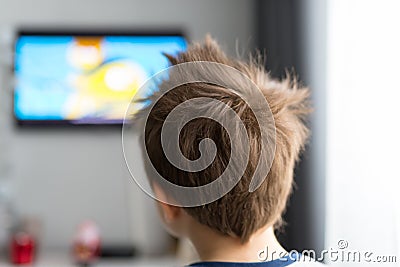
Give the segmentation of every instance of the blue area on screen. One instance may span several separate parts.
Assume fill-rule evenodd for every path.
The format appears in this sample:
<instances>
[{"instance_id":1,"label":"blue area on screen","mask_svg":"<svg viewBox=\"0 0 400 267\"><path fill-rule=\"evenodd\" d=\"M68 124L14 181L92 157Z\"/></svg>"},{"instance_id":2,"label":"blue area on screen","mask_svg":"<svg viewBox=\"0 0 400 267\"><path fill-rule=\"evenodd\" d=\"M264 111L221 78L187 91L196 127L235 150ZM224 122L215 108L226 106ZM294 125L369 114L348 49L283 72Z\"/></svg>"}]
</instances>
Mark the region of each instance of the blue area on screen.
<instances>
[{"instance_id":1,"label":"blue area on screen","mask_svg":"<svg viewBox=\"0 0 400 267\"><path fill-rule=\"evenodd\" d=\"M66 121L83 122L96 124L113 123L121 123L123 119L128 104L142 83L156 73L168 67L168 61L162 53L174 54L186 50L186 40L181 36L102 36L98 37L84 36L53 36L23 35L18 38L15 49L15 70L16 84L14 96L14 112L18 121Z\"/></svg>"}]
</instances>

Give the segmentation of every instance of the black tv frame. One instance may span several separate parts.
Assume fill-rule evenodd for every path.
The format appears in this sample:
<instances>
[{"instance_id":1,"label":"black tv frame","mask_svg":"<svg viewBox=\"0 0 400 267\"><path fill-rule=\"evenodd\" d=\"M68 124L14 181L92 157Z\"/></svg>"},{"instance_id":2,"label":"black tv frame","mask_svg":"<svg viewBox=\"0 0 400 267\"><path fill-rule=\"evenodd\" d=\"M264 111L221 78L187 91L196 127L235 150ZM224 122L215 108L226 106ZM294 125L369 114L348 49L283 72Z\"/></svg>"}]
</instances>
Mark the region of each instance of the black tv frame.
<instances>
[{"instance_id":1,"label":"black tv frame","mask_svg":"<svg viewBox=\"0 0 400 267\"><path fill-rule=\"evenodd\" d=\"M70 28L66 29L57 29L53 28L49 29L43 28L34 28L24 27L19 29L16 33L13 44L13 55L12 72L14 75L15 67L15 49L19 38L24 35L31 36L86 36L91 37L114 36L182 36L188 44L188 38L183 29L162 29L164 30L146 29L109 28L79 29L74 29ZM96 123L85 122L84 120L22 120L17 117L15 113L15 85L13 85L12 94L12 112L14 121L17 126L27 126L50 127L87 127L118 127L119 129L124 122Z\"/></svg>"}]
</instances>

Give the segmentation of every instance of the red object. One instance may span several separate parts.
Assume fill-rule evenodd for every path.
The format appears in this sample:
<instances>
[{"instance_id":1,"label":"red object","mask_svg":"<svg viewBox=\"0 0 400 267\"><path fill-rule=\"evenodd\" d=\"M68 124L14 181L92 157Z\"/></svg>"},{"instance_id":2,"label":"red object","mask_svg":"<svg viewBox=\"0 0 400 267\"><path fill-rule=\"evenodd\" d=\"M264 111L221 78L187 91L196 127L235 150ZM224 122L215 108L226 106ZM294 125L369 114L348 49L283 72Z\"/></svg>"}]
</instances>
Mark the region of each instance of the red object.
<instances>
[{"instance_id":1,"label":"red object","mask_svg":"<svg viewBox=\"0 0 400 267\"><path fill-rule=\"evenodd\" d=\"M23 264L28 264L33 263L34 259L35 251L35 242L34 238L30 235L24 232L17 232L13 237L11 241L10 254L11 258L11 262L18 265Z\"/></svg>"}]
</instances>

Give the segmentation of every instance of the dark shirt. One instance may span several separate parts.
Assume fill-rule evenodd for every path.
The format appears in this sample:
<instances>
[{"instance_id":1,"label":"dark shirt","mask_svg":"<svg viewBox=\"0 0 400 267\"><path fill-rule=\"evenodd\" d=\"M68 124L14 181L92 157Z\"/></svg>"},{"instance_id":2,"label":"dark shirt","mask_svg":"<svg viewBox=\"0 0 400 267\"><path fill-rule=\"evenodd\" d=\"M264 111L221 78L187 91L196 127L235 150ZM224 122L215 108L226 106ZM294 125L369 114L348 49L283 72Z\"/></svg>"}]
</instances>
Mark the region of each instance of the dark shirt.
<instances>
[{"instance_id":1,"label":"dark shirt","mask_svg":"<svg viewBox=\"0 0 400 267\"><path fill-rule=\"evenodd\" d=\"M278 259L272 261L258 262L247 262L249 263L243 262L238 263L236 262L200 262L189 265L189 267L282 267L287 266L295 262L296 262L296 260L292 258L288 256Z\"/></svg>"}]
</instances>

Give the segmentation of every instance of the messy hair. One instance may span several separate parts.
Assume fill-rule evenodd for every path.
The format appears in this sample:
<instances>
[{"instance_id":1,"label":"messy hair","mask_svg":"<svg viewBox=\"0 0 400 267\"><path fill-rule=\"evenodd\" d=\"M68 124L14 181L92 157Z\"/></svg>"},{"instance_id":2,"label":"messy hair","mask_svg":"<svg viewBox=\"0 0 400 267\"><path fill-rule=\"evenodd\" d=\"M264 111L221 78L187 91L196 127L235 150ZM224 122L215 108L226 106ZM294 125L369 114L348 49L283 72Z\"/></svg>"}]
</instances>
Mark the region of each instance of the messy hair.
<instances>
[{"instance_id":1,"label":"messy hair","mask_svg":"<svg viewBox=\"0 0 400 267\"><path fill-rule=\"evenodd\" d=\"M198 148L200 141L205 138L210 138L215 142L217 149L217 155L207 168L198 172L187 172L180 170L171 164L164 154L160 138L162 127L169 113L178 105L189 99L203 97L212 98L223 102L236 112L245 126L249 141L249 155L247 167L239 182L228 193L217 200L208 204L194 207L184 207L188 214L200 223L207 226L221 234L239 238L243 243L248 241L252 234L264 226L272 225L279 226L289 196L292 190L294 168L307 139L309 132L305 120L310 111L308 102L309 90L299 85L296 79L288 75L284 80L277 80L270 77L258 60L251 59L247 62L232 58L226 55L212 38L208 37L203 43L195 43L189 46L187 51L174 56L166 55L172 65L190 62L204 61L220 63L236 69L248 77L261 91L267 102L272 114L276 130L275 153L270 170L262 184L253 192L249 192L249 186L259 160L262 127L271 127L265 122L259 122L255 119L255 115L243 99L236 93L234 88L226 88L213 84L201 82L180 85L162 96L152 107L147 119L144 137L148 156L153 166L162 177L175 184L189 187L200 186L212 182L221 175L229 162L231 147L229 136L220 124L207 118L198 118L187 123L180 133L179 144L182 154L192 161L200 156ZM218 73L218 79L234 79L234 77ZM179 71L170 74L169 79L180 79L170 75L180 75ZM239 84L239 86L248 86L248 84ZM150 96L149 100L155 99Z\"/></svg>"}]
</instances>

